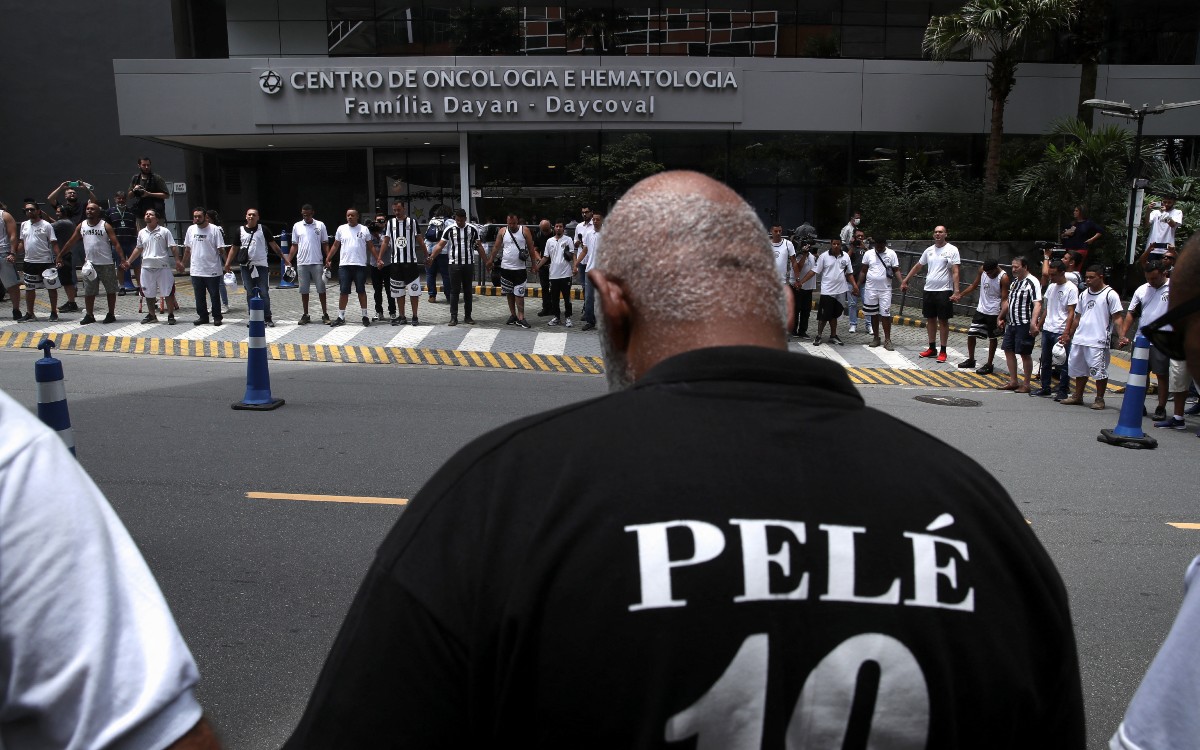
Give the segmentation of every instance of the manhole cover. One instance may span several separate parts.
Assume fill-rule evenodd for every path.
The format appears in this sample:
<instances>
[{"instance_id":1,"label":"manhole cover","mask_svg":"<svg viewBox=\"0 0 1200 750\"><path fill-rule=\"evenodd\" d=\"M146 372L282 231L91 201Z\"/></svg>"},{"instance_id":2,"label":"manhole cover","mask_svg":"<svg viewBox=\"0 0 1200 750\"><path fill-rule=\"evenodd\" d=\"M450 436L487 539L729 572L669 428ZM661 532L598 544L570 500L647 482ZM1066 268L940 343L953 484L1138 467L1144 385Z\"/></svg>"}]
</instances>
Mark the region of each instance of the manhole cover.
<instances>
[{"instance_id":1,"label":"manhole cover","mask_svg":"<svg viewBox=\"0 0 1200 750\"><path fill-rule=\"evenodd\" d=\"M923 395L914 397L914 399L921 402L939 405L961 407L980 407L982 402L970 399L945 396Z\"/></svg>"}]
</instances>

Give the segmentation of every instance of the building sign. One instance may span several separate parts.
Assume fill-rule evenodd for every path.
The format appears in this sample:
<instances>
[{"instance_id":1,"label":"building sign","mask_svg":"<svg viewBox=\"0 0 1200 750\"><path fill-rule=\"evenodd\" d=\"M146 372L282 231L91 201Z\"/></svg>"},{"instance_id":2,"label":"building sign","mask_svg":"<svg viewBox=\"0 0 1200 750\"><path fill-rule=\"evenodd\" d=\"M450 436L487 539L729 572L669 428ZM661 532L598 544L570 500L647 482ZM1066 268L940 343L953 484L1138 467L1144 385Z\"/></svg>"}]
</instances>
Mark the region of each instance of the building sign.
<instances>
[{"instance_id":1,"label":"building sign","mask_svg":"<svg viewBox=\"0 0 1200 750\"><path fill-rule=\"evenodd\" d=\"M589 123L632 123L741 122L742 104L738 72L728 67L651 68L641 64L607 68L560 66L512 67L425 66L385 67L254 68L253 72L256 125L355 124L389 125L445 123Z\"/></svg>"}]
</instances>

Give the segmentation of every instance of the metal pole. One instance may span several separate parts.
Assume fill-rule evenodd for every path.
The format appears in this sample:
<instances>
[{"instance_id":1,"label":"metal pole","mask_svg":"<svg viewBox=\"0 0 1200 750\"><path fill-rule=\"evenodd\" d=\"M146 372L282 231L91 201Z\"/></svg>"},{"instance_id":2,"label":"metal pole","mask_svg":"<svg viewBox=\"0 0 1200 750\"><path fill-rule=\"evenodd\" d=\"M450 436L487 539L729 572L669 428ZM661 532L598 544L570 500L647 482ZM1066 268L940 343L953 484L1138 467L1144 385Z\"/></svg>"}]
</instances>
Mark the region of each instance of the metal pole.
<instances>
[{"instance_id":1,"label":"metal pole","mask_svg":"<svg viewBox=\"0 0 1200 750\"><path fill-rule=\"evenodd\" d=\"M1133 111L1137 118L1137 124L1132 159L1132 173L1130 181L1131 186L1127 219L1127 255L1123 286L1127 289L1131 286L1132 269L1135 262L1137 252L1134 231L1137 207L1137 198L1138 182L1142 166L1140 154L1144 120L1147 112L1143 109Z\"/></svg>"}]
</instances>

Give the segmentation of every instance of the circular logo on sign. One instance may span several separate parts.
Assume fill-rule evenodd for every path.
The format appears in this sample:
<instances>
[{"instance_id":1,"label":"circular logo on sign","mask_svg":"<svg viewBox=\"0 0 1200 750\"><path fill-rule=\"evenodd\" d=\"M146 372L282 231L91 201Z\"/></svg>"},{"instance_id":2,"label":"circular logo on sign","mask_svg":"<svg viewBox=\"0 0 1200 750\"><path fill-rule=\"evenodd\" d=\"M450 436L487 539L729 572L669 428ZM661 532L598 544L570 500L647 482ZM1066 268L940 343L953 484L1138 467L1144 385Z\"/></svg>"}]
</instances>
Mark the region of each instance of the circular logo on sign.
<instances>
[{"instance_id":1,"label":"circular logo on sign","mask_svg":"<svg viewBox=\"0 0 1200 750\"><path fill-rule=\"evenodd\" d=\"M282 79L274 70L266 70L258 78L260 88L265 94L273 95L279 92L282 88Z\"/></svg>"}]
</instances>

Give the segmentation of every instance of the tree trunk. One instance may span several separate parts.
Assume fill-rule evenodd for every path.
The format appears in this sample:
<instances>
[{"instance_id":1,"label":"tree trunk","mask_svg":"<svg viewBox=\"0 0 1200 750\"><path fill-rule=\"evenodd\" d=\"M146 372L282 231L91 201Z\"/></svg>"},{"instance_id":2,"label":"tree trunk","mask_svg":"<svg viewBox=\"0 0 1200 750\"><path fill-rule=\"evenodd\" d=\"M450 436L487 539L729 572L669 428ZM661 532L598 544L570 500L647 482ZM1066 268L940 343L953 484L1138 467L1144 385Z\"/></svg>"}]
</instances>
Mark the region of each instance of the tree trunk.
<instances>
[{"instance_id":1,"label":"tree trunk","mask_svg":"<svg viewBox=\"0 0 1200 750\"><path fill-rule=\"evenodd\" d=\"M991 126L985 168L985 192L994 194L998 188L1004 113L1006 94L998 91L992 91L992 97Z\"/></svg>"},{"instance_id":2,"label":"tree trunk","mask_svg":"<svg viewBox=\"0 0 1200 750\"><path fill-rule=\"evenodd\" d=\"M1095 98L1097 89L1098 63L1093 61L1083 63L1081 67L1077 117L1086 124L1089 130L1093 128L1095 108L1082 104L1084 101Z\"/></svg>"}]
</instances>

